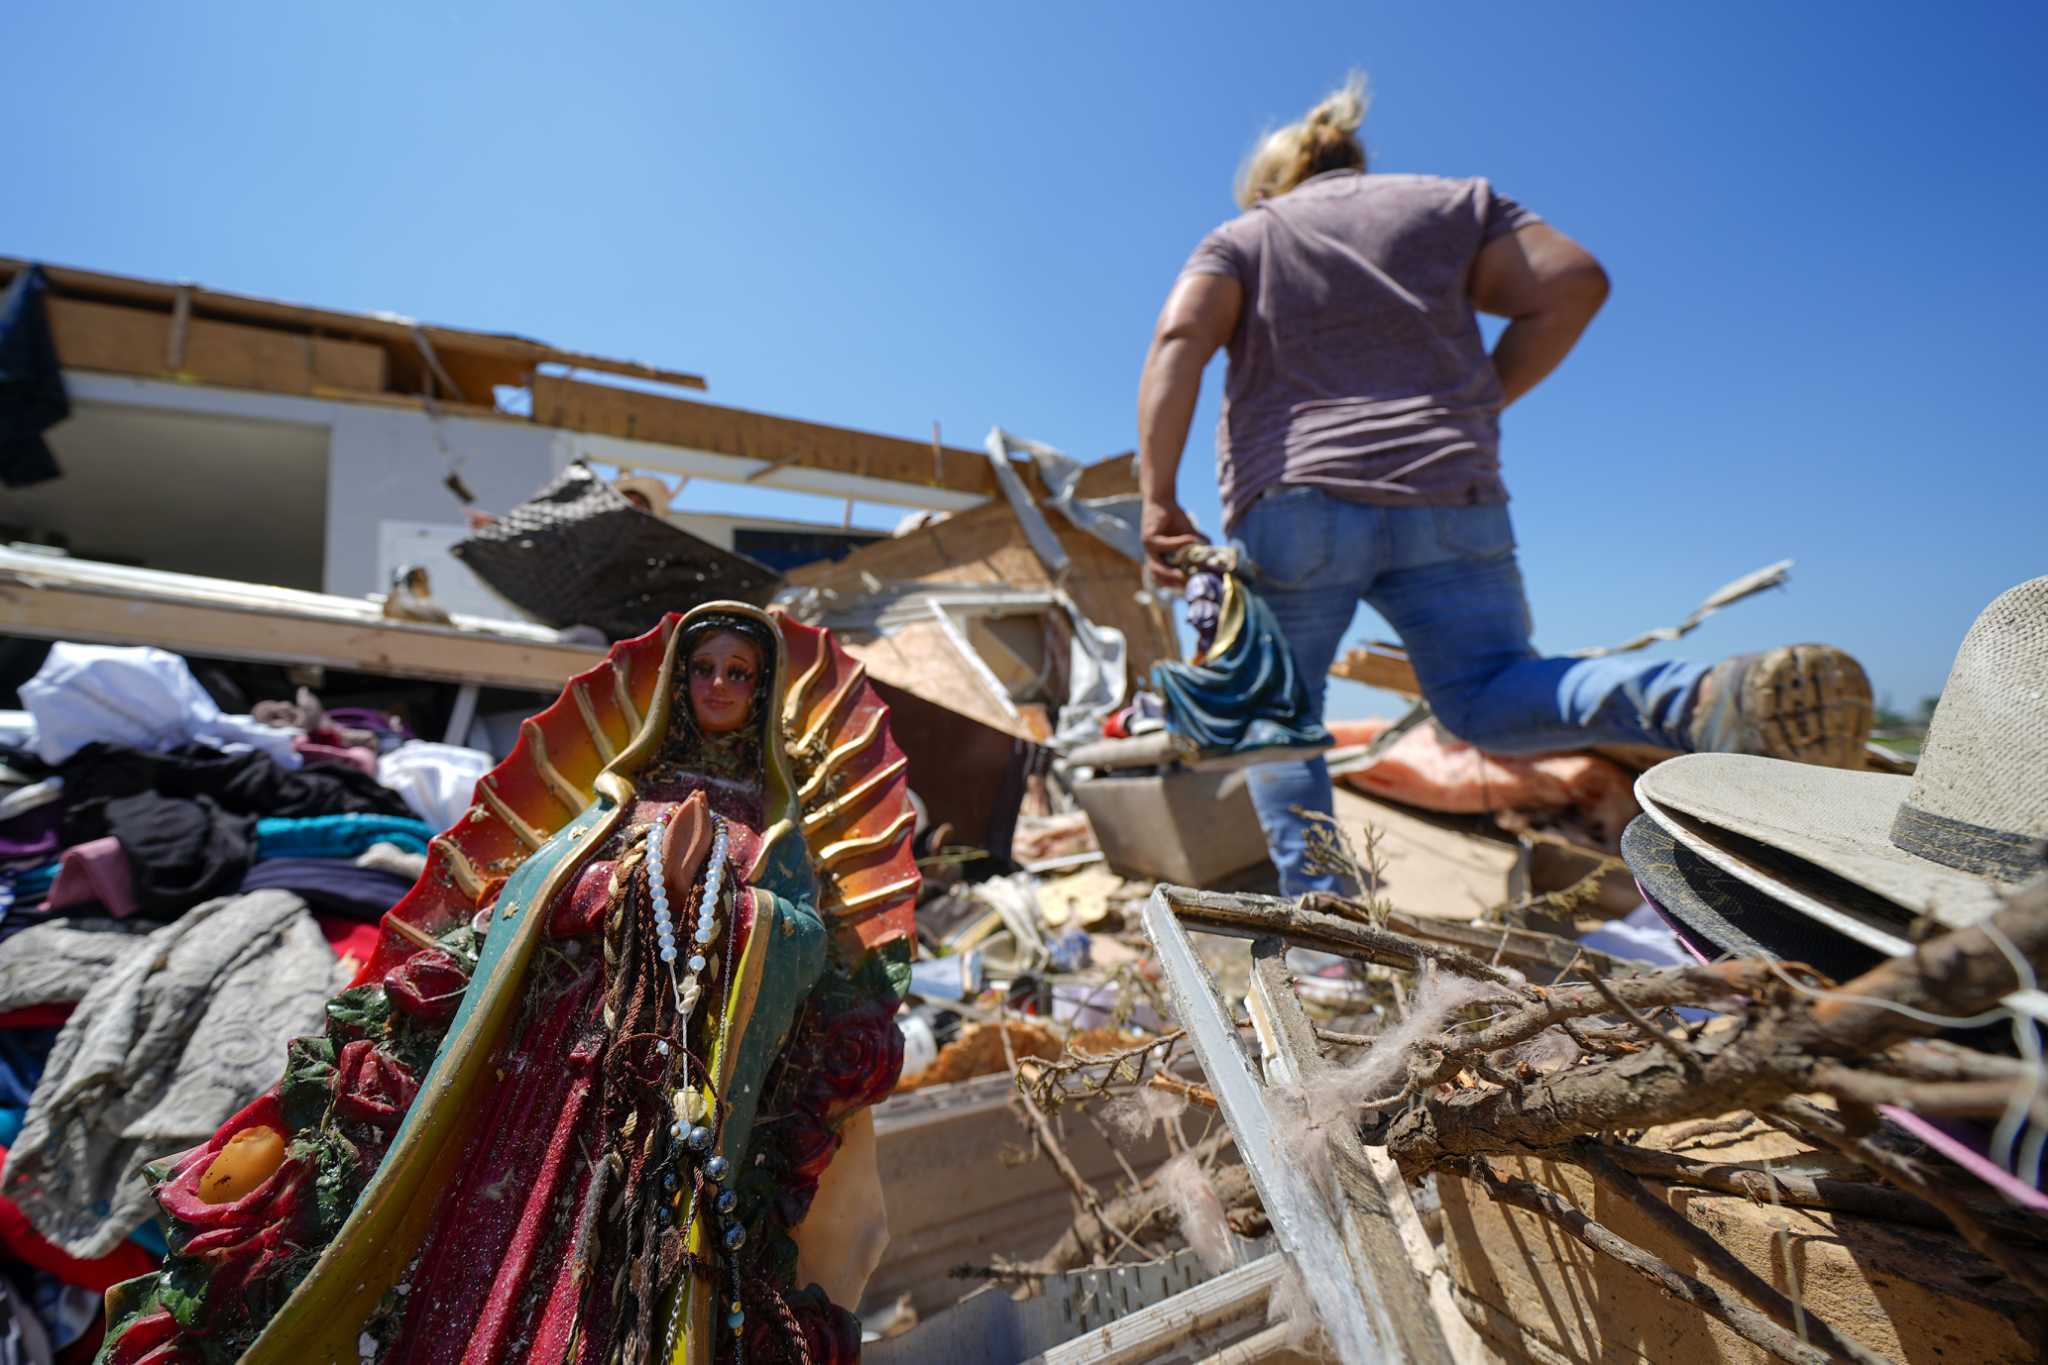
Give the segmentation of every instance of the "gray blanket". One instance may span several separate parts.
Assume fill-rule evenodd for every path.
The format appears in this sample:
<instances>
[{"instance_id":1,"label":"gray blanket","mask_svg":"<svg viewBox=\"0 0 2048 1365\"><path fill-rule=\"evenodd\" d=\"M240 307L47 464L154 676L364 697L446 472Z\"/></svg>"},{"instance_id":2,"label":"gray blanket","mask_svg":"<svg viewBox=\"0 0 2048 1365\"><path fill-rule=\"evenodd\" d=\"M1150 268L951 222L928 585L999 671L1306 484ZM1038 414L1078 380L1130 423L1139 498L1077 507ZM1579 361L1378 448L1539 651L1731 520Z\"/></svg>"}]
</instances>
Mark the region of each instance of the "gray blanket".
<instances>
[{"instance_id":1,"label":"gray blanket","mask_svg":"<svg viewBox=\"0 0 2048 1365\"><path fill-rule=\"evenodd\" d=\"M211 901L146 934L87 921L56 921L25 931L0 947L0 1010L66 998L62 991L84 985L78 1008L60 1035L0 1180L0 1192L16 1200L37 1230L70 1254L86 1259L105 1255L153 1215L154 1205L138 1170L144 1163L197 1145L278 1079L289 1039L319 1031L326 999L345 986L351 971L337 960L302 900L286 891L265 890Z\"/></svg>"}]
</instances>

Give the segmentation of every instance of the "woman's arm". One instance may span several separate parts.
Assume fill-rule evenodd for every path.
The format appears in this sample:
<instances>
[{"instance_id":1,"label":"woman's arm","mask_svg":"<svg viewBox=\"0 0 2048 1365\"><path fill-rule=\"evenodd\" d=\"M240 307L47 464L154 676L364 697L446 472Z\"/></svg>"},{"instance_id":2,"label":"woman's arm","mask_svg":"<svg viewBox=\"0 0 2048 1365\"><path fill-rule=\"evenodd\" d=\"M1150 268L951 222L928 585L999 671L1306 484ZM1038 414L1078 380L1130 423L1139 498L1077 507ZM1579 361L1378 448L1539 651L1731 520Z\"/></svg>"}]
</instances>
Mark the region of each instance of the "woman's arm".
<instances>
[{"instance_id":1,"label":"woman's arm","mask_svg":"<svg viewBox=\"0 0 2048 1365\"><path fill-rule=\"evenodd\" d=\"M1495 345L1492 358L1503 392L1503 407L1514 402L1548 376L1572 349L1609 294L1609 279L1597 260L1569 237L1539 222L1495 239L1479 252L1473 271L1469 297L1479 311L1512 319Z\"/></svg>"},{"instance_id":2,"label":"woman's arm","mask_svg":"<svg viewBox=\"0 0 2048 1365\"><path fill-rule=\"evenodd\" d=\"M1177 502L1177 477L1205 366L1236 328L1243 292L1237 280L1223 275L1195 274L1181 277L1162 309L1141 376L1138 407L1139 475L1143 507L1142 533L1154 581L1166 586L1177 586L1185 577L1167 561L1173 550L1205 541Z\"/></svg>"}]
</instances>

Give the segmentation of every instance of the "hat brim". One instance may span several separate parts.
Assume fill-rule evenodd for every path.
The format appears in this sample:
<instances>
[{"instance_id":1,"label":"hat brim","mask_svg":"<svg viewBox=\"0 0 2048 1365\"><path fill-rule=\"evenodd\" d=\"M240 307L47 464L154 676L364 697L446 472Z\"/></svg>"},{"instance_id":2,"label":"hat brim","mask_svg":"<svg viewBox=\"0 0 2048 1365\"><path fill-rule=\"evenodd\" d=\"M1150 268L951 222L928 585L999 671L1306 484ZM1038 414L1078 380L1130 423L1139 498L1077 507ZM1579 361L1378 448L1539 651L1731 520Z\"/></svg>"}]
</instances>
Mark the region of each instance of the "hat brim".
<instances>
[{"instance_id":1,"label":"hat brim","mask_svg":"<svg viewBox=\"0 0 2048 1365\"><path fill-rule=\"evenodd\" d=\"M1675 841L1723 871L1782 902L1784 906L1886 956L1906 956L1915 948L1899 931L1906 929L1902 907L1890 907L1898 918L1888 925L1885 907L1891 904L1862 887L1757 841L1719 831L1702 821L1656 805L1654 799L1644 798L1639 783L1637 793L1646 815L1672 834ZM2022 989L2003 997L2003 1005L2048 1024L2048 990Z\"/></svg>"},{"instance_id":2,"label":"hat brim","mask_svg":"<svg viewBox=\"0 0 2048 1365\"><path fill-rule=\"evenodd\" d=\"M1904 851L1890 841L1891 824L1913 781L1903 776L1835 769L1740 754L1693 754L1673 759L1643 773L1635 789L1647 812L1653 806L1697 821L1691 832L1659 820L1686 842L1724 844L1713 831L1723 831L1801 860L1916 914L1929 916L1948 928L1964 927L1996 911L2002 903L1992 882ZM1769 879L1782 885L1789 874L1777 865Z\"/></svg>"},{"instance_id":3,"label":"hat brim","mask_svg":"<svg viewBox=\"0 0 2048 1365\"><path fill-rule=\"evenodd\" d=\"M1782 915L1789 911L1840 936L1890 957L1912 951L1905 933L1910 926L1911 913L1865 890L1752 840L1731 835L1684 814L1660 806L1638 794L1645 814L1666 831L1677 845L1696 855L1717 871L1776 902ZM1842 902L1853 899L1861 901L1853 910Z\"/></svg>"},{"instance_id":4,"label":"hat brim","mask_svg":"<svg viewBox=\"0 0 2048 1365\"><path fill-rule=\"evenodd\" d=\"M1644 895L1685 933L1703 955L1728 954L1805 962L1836 980L1846 980L1880 963L1888 955L1803 914L1790 913L1786 902L1734 875L1679 840L1651 814L1632 819L1621 839L1621 852Z\"/></svg>"}]
</instances>

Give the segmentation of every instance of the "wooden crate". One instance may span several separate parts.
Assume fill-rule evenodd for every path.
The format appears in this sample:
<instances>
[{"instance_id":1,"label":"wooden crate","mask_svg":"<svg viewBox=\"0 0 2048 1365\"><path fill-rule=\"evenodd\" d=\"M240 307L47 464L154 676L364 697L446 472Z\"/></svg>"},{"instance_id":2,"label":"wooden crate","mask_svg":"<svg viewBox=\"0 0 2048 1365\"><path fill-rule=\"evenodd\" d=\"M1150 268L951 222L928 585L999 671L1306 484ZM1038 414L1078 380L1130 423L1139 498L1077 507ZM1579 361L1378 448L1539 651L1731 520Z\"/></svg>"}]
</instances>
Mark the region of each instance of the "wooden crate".
<instances>
[{"instance_id":1,"label":"wooden crate","mask_svg":"<svg viewBox=\"0 0 2048 1365\"><path fill-rule=\"evenodd\" d=\"M174 367L171 362L172 314L151 310L54 297L47 306L60 361L66 367L154 377L171 377L227 387L300 395L324 392L377 393L385 388L388 358L382 346L193 317L187 324L182 356Z\"/></svg>"}]
</instances>

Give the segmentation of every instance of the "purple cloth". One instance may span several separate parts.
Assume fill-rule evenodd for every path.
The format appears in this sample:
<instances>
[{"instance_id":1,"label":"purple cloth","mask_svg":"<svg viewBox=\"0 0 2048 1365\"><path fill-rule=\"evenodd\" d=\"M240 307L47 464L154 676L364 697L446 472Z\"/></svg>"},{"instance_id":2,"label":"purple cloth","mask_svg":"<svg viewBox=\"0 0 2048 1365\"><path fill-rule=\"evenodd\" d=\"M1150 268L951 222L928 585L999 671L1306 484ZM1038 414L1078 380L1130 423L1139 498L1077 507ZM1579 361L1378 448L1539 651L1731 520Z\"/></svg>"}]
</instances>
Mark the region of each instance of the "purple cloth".
<instances>
[{"instance_id":1,"label":"purple cloth","mask_svg":"<svg viewBox=\"0 0 2048 1365\"><path fill-rule=\"evenodd\" d=\"M19 862L42 862L56 856L60 849L59 828L62 812L61 802L52 801L0 823L0 863Z\"/></svg>"},{"instance_id":2,"label":"purple cloth","mask_svg":"<svg viewBox=\"0 0 2048 1365\"><path fill-rule=\"evenodd\" d=\"M1234 277L1244 289L1240 321L1229 343L1229 366L1216 446L1226 529L1233 529L1261 493L1279 484L1316 486L1355 500L1398 506L1451 506L1507 502L1498 456L1498 418L1502 395L1467 292L1474 259L1489 241L1541 220L1491 188L1486 180L1336 171L1318 175L1212 231L1195 250L1182 272Z\"/></svg>"}]
</instances>

